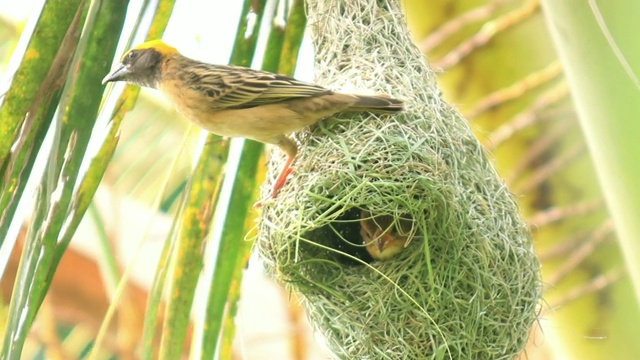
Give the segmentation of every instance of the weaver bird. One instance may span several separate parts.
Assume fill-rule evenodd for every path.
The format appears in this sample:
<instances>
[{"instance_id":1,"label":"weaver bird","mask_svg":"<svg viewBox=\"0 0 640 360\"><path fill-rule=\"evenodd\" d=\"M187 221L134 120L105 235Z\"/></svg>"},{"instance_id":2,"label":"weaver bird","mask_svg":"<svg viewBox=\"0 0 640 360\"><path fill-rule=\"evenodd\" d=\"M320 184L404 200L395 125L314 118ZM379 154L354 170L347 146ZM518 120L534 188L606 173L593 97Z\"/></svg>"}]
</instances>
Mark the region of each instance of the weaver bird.
<instances>
[{"instance_id":1,"label":"weaver bird","mask_svg":"<svg viewBox=\"0 0 640 360\"><path fill-rule=\"evenodd\" d=\"M291 166L297 154L297 145L288 135L335 113L348 111L353 112L391 113L403 110L403 102L385 95L368 96L337 93L320 86L296 80L290 77L243 67L207 64L181 55L176 49L158 40L154 40L142 44L128 51L123 57L120 64L103 79L103 84L115 81L122 81L159 90L184 116L206 130L225 137L242 137L277 146L285 152L287 160L275 182L270 197L274 199L292 170Z\"/></svg>"},{"instance_id":2,"label":"weaver bird","mask_svg":"<svg viewBox=\"0 0 640 360\"><path fill-rule=\"evenodd\" d=\"M390 259L402 251L413 237L413 221L405 219L401 219L395 222L393 216L385 215L373 216L369 211L361 210L360 223L361 227L360 234L363 242L366 246L366 249L374 260L386 260Z\"/></svg>"}]
</instances>

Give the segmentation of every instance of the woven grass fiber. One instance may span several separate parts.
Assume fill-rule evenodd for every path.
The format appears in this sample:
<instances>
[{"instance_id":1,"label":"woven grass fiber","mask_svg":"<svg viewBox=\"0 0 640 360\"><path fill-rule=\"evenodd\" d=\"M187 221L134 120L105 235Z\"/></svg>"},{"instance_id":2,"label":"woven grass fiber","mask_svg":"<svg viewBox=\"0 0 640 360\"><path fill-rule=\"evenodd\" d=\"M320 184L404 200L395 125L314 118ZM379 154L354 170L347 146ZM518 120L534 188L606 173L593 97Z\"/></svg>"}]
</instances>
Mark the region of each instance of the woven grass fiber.
<instances>
[{"instance_id":1,"label":"woven grass fiber","mask_svg":"<svg viewBox=\"0 0 640 360\"><path fill-rule=\"evenodd\" d=\"M523 350L536 316L541 292L539 264L533 252L530 234L509 191L494 170L464 118L442 100L434 75L411 40L397 0L329 0L308 2L308 15L316 52L316 82L335 90L350 91L365 89L403 99L408 110L397 115L341 114L294 135L301 147L294 172L276 200L263 205L256 244L270 274L298 293L313 325L335 359L512 359ZM389 216L396 221L409 219L408 247L389 261L372 261L360 236L360 215L363 208L376 216ZM285 158L276 149L270 164L270 182L281 167Z\"/></svg>"}]
</instances>

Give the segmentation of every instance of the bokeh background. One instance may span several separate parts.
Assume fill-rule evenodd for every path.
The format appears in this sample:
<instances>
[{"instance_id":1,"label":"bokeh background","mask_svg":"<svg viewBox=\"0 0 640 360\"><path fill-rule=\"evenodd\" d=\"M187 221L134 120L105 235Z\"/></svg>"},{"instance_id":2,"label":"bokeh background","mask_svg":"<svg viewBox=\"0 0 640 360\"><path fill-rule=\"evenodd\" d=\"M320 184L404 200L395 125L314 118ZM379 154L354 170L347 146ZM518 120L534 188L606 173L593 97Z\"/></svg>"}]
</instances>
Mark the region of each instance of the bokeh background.
<instances>
[{"instance_id":1,"label":"bokeh background","mask_svg":"<svg viewBox=\"0 0 640 360\"><path fill-rule=\"evenodd\" d=\"M28 1L4 0L0 2L1 135L15 154L35 148L23 183L3 153L1 278L4 356L28 359L73 359L86 357L140 359L142 345L185 358L214 355L231 359L325 359L321 339L315 338L294 295L264 276L260 259L250 253L256 212L250 207L265 176L265 149L239 139L230 142L206 135L182 119L154 91L142 90L140 94L119 84L106 92L97 82L129 46L158 35L190 57L213 63L233 63L291 73L301 80L313 81L313 50L304 29L302 1L209 2L192 0L162 1L70 1L50 23L36 22L42 9L57 7L55 0ZM632 18L640 9L633 0L618 1L450 0L401 2L415 42L438 75L443 96L464 114L517 200L534 236L544 278L544 302L523 359L640 359L638 289L638 225L630 220L640 216L638 191L628 186L639 181L638 124L640 56L635 37L639 30ZM46 31L69 40L76 7L83 4L84 25L77 25L75 43L35 55L29 41ZM5 125L13 120L8 104L30 99L19 118L24 138L33 129L35 134L23 143ZM190 207L213 210L210 224L187 231ZM174 269L204 254L201 266L185 270L190 279L179 278ZM17 73L33 59L46 67L16 81ZM57 49L66 47L77 57L66 58L71 71L56 63ZM193 309L171 301L173 293L192 293ZM45 80L49 69L57 65L65 75L51 85ZM75 153L66 144L81 144L86 138L86 150ZM248 178L250 186L241 194L234 186ZM205 173L226 164L226 173ZM65 171L77 167L77 182ZM117 286L124 273L130 279L125 286ZM48 101L45 114L33 110ZM8 350L22 344L21 356ZM159 277L163 268L173 282ZM81 181L104 171L104 177ZM65 198L67 188L70 202L62 208ZM218 324L218 330L211 333L210 324ZM213 197L217 206L204 204ZM92 83L88 88L70 85Z\"/></svg>"}]
</instances>

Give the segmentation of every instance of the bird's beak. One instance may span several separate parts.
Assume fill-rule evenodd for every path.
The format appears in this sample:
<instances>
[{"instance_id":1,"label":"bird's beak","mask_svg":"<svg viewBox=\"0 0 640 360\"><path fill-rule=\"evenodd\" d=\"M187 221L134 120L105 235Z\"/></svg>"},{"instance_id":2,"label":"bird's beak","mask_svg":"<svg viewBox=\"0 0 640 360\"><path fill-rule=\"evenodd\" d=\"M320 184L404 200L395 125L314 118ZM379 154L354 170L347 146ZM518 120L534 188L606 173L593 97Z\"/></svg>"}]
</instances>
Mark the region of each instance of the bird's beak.
<instances>
[{"instance_id":1,"label":"bird's beak","mask_svg":"<svg viewBox=\"0 0 640 360\"><path fill-rule=\"evenodd\" d=\"M388 240L387 236L383 235L380 234L380 231L376 231L374 235L374 239L377 239L376 242L377 247L379 252L381 253L385 250L386 246L386 244Z\"/></svg>"},{"instance_id":2,"label":"bird's beak","mask_svg":"<svg viewBox=\"0 0 640 360\"><path fill-rule=\"evenodd\" d=\"M130 73L129 69L126 65L122 64L118 64L118 66L111 72L103 78L102 83L103 85L109 82L121 80L124 77Z\"/></svg>"}]
</instances>

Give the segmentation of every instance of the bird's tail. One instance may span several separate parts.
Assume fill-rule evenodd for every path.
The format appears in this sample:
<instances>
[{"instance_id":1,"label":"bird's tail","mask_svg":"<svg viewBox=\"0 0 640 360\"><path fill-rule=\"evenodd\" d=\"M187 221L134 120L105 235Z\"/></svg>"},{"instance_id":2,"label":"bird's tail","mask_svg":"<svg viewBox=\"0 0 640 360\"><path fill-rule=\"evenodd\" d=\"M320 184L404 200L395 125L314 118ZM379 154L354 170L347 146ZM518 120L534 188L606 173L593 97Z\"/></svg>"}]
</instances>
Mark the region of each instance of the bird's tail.
<instances>
[{"instance_id":1,"label":"bird's tail","mask_svg":"<svg viewBox=\"0 0 640 360\"><path fill-rule=\"evenodd\" d=\"M378 95L355 95L358 99L355 104L349 107L348 111L361 112L386 113L395 113L404 110L404 102L400 100L391 97L385 94Z\"/></svg>"}]
</instances>

